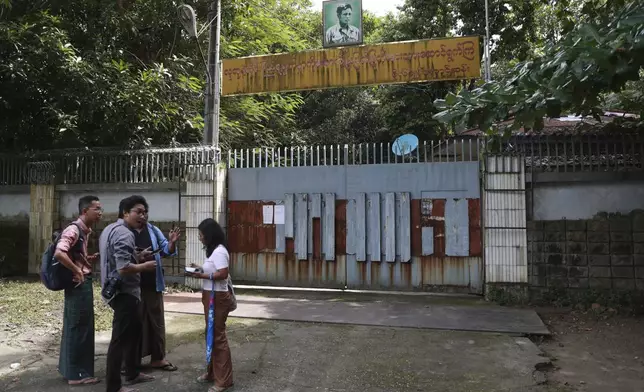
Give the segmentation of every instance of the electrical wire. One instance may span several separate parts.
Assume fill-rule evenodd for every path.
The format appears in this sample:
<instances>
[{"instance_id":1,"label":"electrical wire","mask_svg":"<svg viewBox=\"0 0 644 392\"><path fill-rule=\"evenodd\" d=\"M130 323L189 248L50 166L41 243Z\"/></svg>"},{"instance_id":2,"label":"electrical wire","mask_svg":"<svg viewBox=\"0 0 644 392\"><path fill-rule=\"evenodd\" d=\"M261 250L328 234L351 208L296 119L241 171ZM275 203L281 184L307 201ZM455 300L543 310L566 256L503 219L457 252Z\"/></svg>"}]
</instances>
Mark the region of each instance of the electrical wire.
<instances>
[{"instance_id":1,"label":"electrical wire","mask_svg":"<svg viewBox=\"0 0 644 392\"><path fill-rule=\"evenodd\" d=\"M208 68L208 63L205 57L202 49L200 44L198 40L196 40L197 42L197 46L205 66L206 72L207 82L209 86L212 84L212 79L210 73L209 66Z\"/></svg>"},{"instance_id":2,"label":"electrical wire","mask_svg":"<svg viewBox=\"0 0 644 392\"><path fill-rule=\"evenodd\" d=\"M219 15L216 15L211 21L206 24L203 25L201 29L197 32L197 34L196 38L198 38L206 29L210 27L215 20L220 16L221 12L221 9L219 12Z\"/></svg>"}]
</instances>

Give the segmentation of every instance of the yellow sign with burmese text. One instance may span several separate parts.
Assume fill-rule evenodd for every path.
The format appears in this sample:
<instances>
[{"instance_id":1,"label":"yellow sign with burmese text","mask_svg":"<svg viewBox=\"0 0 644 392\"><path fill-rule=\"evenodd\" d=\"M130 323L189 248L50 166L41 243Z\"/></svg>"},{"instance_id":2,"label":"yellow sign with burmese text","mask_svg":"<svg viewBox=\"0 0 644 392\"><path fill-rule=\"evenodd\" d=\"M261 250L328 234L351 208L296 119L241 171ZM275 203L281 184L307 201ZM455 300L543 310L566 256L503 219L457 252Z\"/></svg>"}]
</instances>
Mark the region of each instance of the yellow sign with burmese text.
<instances>
[{"instance_id":1,"label":"yellow sign with burmese text","mask_svg":"<svg viewBox=\"0 0 644 392\"><path fill-rule=\"evenodd\" d=\"M347 47L294 53L259 56L222 60L222 95L235 95L320 89L366 85L471 79L480 78L480 60L479 37L452 38L412 41Z\"/></svg>"}]
</instances>

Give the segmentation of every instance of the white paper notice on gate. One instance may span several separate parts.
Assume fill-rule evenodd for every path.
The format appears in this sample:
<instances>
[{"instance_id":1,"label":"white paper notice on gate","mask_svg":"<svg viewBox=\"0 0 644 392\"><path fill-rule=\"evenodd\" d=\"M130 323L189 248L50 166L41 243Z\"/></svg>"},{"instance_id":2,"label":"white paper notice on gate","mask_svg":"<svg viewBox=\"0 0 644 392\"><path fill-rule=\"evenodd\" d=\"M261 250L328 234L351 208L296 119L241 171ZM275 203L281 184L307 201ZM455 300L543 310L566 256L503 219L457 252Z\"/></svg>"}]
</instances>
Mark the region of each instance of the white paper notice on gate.
<instances>
[{"instance_id":1,"label":"white paper notice on gate","mask_svg":"<svg viewBox=\"0 0 644 392\"><path fill-rule=\"evenodd\" d=\"M274 208L274 224L278 225L285 224L285 206L283 205L275 205Z\"/></svg>"},{"instance_id":2,"label":"white paper notice on gate","mask_svg":"<svg viewBox=\"0 0 644 392\"><path fill-rule=\"evenodd\" d=\"M274 212L274 206L272 205L264 205L263 208L263 224L273 224Z\"/></svg>"}]
</instances>

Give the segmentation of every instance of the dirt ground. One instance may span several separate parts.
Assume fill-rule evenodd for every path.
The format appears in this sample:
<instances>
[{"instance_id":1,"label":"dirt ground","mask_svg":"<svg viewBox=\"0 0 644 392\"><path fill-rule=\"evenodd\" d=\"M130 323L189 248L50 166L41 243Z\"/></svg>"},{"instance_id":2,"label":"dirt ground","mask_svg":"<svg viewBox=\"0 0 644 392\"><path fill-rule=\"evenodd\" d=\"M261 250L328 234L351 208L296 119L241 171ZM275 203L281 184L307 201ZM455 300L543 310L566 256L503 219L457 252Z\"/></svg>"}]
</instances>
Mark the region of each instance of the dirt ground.
<instances>
[{"instance_id":1,"label":"dirt ground","mask_svg":"<svg viewBox=\"0 0 644 392\"><path fill-rule=\"evenodd\" d=\"M613 310L599 307L585 312L579 311L543 309L538 312L553 334L551 338L536 342L551 360L554 368L549 375L551 381L570 386L576 391L593 392L610 392L644 391L644 317L637 317L618 315Z\"/></svg>"},{"instance_id":2,"label":"dirt ground","mask_svg":"<svg viewBox=\"0 0 644 392\"><path fill-rule=\"evenodd\" d=\"M598 307L588 312L542 309L537 311L554 335L540 339L501 334L351 325L337 325L266 320L230 318L228 325L234 364L237 392L281 391L286 392L328 391L419 392L573 392L631 392L644 391L644 319L622 316L611 310ZM54 392L78 390L67 386L57 373L61 302L58 293L39 292L37 287L23 286L22 282L0 282L0 391L27 392L41 391ZM141 391L207 391L206 387L194 381L204 368L203 316L166 313L168 358L181 369L173 373L157 372L158 381L141 386ZM96 345L96 374L104 378L106 353L110 338L109 323L111 316L109 309L100 308ZM363 296L337 298L329 296L328 301L360 301ZM81 389L90 392L105 391L103 384ZM457 299L441 298L455 306L463 305ZM377 301L387 301L392 299L382 295ZM27 296L22 300L24 293L38 294ZM422 297L408 300L423 301Z\"/></svg>"},{"instance_id":3,"label":"dirt ground","mask_svg":"<svg viewBox=\"0 0 644 392\"><path fill-rule=\"evenodd\" d=\"M266 392L271 391L294 392L332 391L417 392L564 392L570 389L554 384L540 385L535 376L535 366L547 360L529 339L498 334L304 323L241 319L229 319L229 338L232 350L237 392ZM204 368L203 318L199 316L171 314L167 316L169 345L168 359L181 368L175 373L156 372L157 381L140 386L141 391L205 391L206 387L194 381ZM49 347L42 355L23 358L21 368L0 378L0 390L16 392L57 392L77 390L66 385L56 371L58 336L51 336L32 343L24 341L31 331L15 337L13 347L28 344L31 352ZM104 375L106 352L110 333L104 332L97 335L96 369L99 376ZM104 391L105 383L82 389L93 392Z\"/></svg>"}]
</instances>

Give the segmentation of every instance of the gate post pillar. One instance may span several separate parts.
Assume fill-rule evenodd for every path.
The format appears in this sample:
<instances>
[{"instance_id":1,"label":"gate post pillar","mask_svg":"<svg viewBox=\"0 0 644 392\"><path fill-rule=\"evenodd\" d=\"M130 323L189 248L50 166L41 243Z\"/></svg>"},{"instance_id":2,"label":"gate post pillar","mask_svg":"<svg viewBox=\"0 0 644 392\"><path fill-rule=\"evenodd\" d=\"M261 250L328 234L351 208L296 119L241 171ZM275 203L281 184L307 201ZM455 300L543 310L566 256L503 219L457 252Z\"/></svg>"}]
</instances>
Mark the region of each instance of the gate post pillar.
<instances>
[{"instance_id":1,"label":"gate post pillar","mask_svg":"<svg viewBox=\"0 0 644 392\"><path fill-rule=\"evenodd\" d=\"M46 248L51 241L51 238L58 215L58 193L54 184L32 184L30 187L30 204L29 229L28 274L40 274L41 257Z\"/></svg>"},{"instance_id":2,"label":"gate post pillar","mask_svg":"<svg viewBox=\"0 0 644 392\"><path fill-rule=\"evenodd\" d=\"M526 225L525 161L522 156L496 155L485 155L483 202L485 283L485 297L490 300L496 300L511 297L513 302L526 302L528 294L527 232Z\"/></svg>"}]
</instances>

